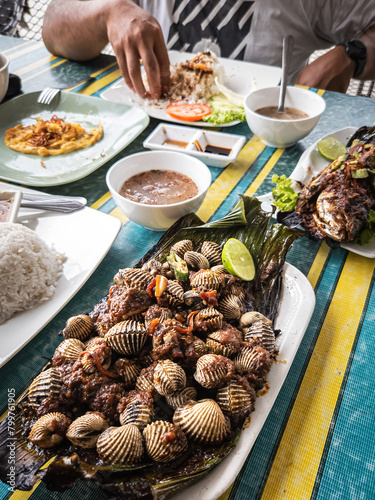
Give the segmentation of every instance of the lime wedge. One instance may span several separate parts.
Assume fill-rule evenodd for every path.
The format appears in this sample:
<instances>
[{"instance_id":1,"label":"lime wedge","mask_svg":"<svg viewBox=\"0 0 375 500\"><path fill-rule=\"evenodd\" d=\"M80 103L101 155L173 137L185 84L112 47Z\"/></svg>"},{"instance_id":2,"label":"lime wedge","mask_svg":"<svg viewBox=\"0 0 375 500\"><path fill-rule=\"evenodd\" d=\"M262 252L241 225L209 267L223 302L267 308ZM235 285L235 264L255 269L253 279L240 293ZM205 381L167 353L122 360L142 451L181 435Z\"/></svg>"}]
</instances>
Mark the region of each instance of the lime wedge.
<instances>
[{"instance_id":1,"label":"lime wedge","mask_svg":"<svg viewBox=\"0 0 375 500\"><path fill-rule=\"evenodd\" d=\"M346 146L334 137L327 137L317 142L317 147L320 154L326 159L330 161L334 160L340 156L346 154Z\"/></svg>"},{"instance_id":2,"label":"lime wedge","mask_svg":"<svg viewBox=\"0 0 375 500\"><path fill-rule=\"evenodd\" d=\"M222 251L222 261L225 268L228 272L240 278L245 281L250 281L254 279L255 275L255 268L252 256L244 244L240 241L234 238L230 238L225 244Z\"/></svg>"}]
</instances>

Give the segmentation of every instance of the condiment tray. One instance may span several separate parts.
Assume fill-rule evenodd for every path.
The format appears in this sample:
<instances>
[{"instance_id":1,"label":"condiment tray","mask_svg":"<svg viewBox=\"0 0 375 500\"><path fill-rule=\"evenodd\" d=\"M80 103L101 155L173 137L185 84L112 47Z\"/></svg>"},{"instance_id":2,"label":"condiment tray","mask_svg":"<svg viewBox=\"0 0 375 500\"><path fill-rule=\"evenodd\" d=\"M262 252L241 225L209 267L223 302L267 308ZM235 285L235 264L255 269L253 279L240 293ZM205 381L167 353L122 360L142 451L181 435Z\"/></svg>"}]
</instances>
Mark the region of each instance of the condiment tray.
<instances>
[{"instance_id":1,"label":"condiment tray","mask_svg":"<svg viewBox=\"0 0 375 500\"><path fill-rule=\"evenodd\" d=\"M236 159L246 140L245 136L200 129L193 129L190 127L161 123L156 128L143 143L143 147L154 150L179 151L194 156L210 166L223 168Z\"/></svg>"}]
</instances>

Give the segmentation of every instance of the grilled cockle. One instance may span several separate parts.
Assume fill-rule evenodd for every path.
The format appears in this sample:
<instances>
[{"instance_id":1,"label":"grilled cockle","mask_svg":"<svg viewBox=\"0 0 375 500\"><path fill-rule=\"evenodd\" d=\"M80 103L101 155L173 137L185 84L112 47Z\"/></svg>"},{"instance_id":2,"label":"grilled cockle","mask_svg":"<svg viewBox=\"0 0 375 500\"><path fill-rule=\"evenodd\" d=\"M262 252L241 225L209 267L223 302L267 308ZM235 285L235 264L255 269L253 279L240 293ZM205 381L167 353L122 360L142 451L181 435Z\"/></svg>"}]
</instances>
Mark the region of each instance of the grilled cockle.
<instances>
[{"instance_id":1,"label":"grilled cockle","mask_svg":"<svg viewBox=\"0 0 375 500\"><path fill-rule=\"evenodd\" d=\"M370 209L375 205L375 192L371 181L375 164L375 134L366 134L364 130L352 144L347 154L340 157L335 160L303 187L298 197L295 209L296 213L300 216L304 225L313 237L320 239L328 237L336 241L351 241L355 239L368 217ZM371 142L360 141L362 136L366 140Z\"/></svg>"}]
</instances>

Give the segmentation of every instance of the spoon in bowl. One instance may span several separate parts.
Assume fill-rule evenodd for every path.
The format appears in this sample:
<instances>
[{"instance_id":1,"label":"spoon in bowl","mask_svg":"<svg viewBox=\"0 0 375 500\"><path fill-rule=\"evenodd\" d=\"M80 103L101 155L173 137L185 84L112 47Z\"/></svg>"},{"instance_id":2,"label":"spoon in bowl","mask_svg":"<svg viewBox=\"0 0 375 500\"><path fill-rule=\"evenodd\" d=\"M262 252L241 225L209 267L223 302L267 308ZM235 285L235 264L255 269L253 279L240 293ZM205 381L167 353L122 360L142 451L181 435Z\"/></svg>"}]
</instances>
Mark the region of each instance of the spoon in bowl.
<instances>
[{"instance_id":1,"label":"spoon in bowl","mask_svg":"<svg viewBox=\"0 0 375 500\"><path fill-rule=\"evenodd\" d=\"M287 35L283 40L282 65L282 72L280 89L279 100L278 106L277 113L284 113L284 106L286 89L288 73L293 51L294 45L294 39L292 35Z\"/></svg>"}]
</instances>

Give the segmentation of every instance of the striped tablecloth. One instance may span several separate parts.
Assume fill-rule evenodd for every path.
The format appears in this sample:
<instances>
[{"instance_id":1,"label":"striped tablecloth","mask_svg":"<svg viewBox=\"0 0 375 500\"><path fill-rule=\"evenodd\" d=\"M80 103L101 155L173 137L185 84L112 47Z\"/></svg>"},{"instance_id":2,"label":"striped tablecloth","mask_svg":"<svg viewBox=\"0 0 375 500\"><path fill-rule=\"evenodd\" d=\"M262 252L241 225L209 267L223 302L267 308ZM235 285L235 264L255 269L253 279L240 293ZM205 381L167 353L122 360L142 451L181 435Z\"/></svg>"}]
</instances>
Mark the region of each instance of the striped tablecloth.
<instances>
[{"instance_id":1,"label":"striped tablecloth","mask_svg":"<svg viewBox=\"0 0 375 500\"><path fill-rule=\"evenodd\" d=\"M316 305L312 318L288 375L270 414L243 468L234 483L219 500L254 500L302 499L369 500L375 498L375 421L374 360L375 345L374 322L375 301L374 288L374 261L340 249L332 250L324 243L313 242L304 238L298 240L288 255L288 261L304 273L315 290ZM82 310L88 310L107 292L117 268L132 266L161 236L133 224L120 214L106 189L104 178L108 167L121 157L142 150L142 142L158 123L152 119L148 128L120 154L88 177L70 184L47 189L50 193L84 195L93 208L120 218L123 223L121 232L104 260L85 285L59 314L31 341L0 370L2 419L7 408L8 388L18 396L51 356L60 340L56 335L68 317ZM367 98L320 91L328 107L313 133L293 147L285 150L266 147L241 123L228 131L246 135L248 140L236 161L224 170L212 168L212 185L198 215L205 220L220 218L235 204L239 193L258 196L272 189L272 174L290 174L304 150L321 136L346 126L372 125L375 117L375 101ZM74 63L50 55L42 43L0 37L0 51L11 57L10 71L21 77L24 92L39 90L65 80L74 81L85 74L93 74L98 80L81 92L95 97L121 76L113 57L104 56L85 64ZM0 485L0 500L53 499L104 499L105 495L90 483L79 483L65 493L49 492L43 484L37 484L31 492L12 492L7 485Z\"/></svg>"}]
</instances>

